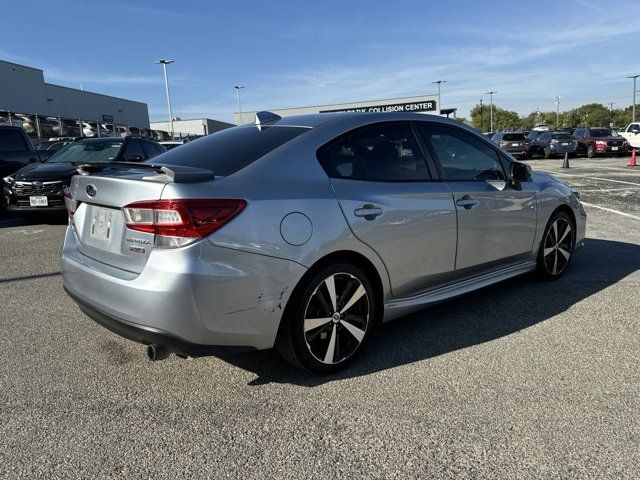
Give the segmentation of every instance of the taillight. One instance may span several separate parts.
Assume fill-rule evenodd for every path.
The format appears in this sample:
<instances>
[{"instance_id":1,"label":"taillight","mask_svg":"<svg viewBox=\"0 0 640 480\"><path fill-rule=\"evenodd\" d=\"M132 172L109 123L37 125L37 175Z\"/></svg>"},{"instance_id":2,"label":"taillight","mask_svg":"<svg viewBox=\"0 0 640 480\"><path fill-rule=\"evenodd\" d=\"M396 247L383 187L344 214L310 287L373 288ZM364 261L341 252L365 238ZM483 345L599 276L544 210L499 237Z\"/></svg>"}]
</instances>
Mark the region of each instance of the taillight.
<instances>
[{"instance_id":1,"label":"taillight","mask_svg":"<svg viewBox=\"0 0 640 480\"><path fill-rule=\"evenodd\" d=\"M134 202L123 207L123 211L127 228L164 237L176 237L191 239L206 237L223 226L240 213L246 205L246 201L237 199L226 199L214 200L196 199L194 200L163 200ZM184 245L186 242L177 242L174 246Z\"/></svg>"},{"instance_id":2,"label":"taillight","mask_svg":"<svg viewBox=\"0 0 640 480\"><path fill-rule=\"evenodd\" d=\"M64 195L64 199L65 205L69 215L72 216L75 212L77 208L78 204L78 201L73 199L71 191L69 187L63 189Z\"/></svg>"}]
</instances>

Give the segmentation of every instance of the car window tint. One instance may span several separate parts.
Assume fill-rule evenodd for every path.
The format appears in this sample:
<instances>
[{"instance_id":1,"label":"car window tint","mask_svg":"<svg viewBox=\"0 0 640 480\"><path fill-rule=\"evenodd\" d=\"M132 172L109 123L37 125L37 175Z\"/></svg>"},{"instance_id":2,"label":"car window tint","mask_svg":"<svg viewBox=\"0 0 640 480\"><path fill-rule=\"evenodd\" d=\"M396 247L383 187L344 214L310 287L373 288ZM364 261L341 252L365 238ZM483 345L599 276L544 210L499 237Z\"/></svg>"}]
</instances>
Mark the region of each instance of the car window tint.
<instances>
[{"instance_id":1,"label":"car window tint","mask_svg":"<svg viewBox=\"0 0 640 480\"><path fill-rule=\"evenodd\" d=\"M421 181L428 180L429 176L425 162L421 154L412 130L409 124L385 124L354 133L350 138L352 147L362 167L365 179L375 181Z\"/></svg>"},{"instance_id":2,"label":"car window tint","mask_svg":"<svg viewBox=\"0 0 640 480\"><path fill-rule=\"evenodd\" d=\"M508 133L503 136L503 140L508 141L523 141L526 139L525 138L524 134L520 133Z\"/></svg>"},{"instance_id":3,"label":"car window tint","mask_svg":"<svg viewBox=\"0 0 640 480\"><path fill-rule=\"evenodd\" d=\"M139 161L145 159L144 153L140 144L140 142L136 141L131 141L127 146L124 153L124 157L125 161Z\"/></svg>"},{"instance_id":4,"label":"car window tint","mask_svg":"<svg viewBox=\"0 0 640 480\"><path fill-rule=\"evenodd\" d=\"M19 131L13 130L0 130L0 152L20 152L29 151L23 137Z\"/></svg>"},{"instance_id":5,"label":"car window tint","mask_svg":"<svg viewBox=\"0 0 640 480\"><path fill-rule=\"evenodd\" d=\"M437 159L440 163L446 179L462 181L479 181L500 179L504 181L506 177L495 150L478 138L458 128L423 123L418 127L426 142L431 145Z\"/></svg>"},{"instance_id":6,"label":"car window tint","mask_svg":"<svg viewBox=\"0 0 640 480\"><path fill-rule=\"evenodd\" d=\"M231 128L214 133L172 149L163 154L161 163L176 165L182 165L208 169L220 176L228 176L247 166L272 151L309 130L303 127L284 127L275 126L259 129L254 126L244 126Z\"/></svg>"},{"instance_id":7,"label":"car window tint","mask_svg":"<svg viewBox=\"0 0 640 480\"><path fill-rule=\"evenodd\" d=\"M142 143L144 151L145 154L147 159L152 158L158 155L158 152L155 145L152 142L144 141Z\"/></svg>"},{"instance_id":8,"label":"car window tint","mask_svg":"<svg viewBox=\"0 0 640 480\"><path fill-rule=\"evenodd\" d=\"M363 171L351 145L350 139L346 138L339 142L328 146L320 150L318 154L318 158L323 168L329 177L334 178L339 178L360 179L364 178Z\"/></svg>"}]
</instances>

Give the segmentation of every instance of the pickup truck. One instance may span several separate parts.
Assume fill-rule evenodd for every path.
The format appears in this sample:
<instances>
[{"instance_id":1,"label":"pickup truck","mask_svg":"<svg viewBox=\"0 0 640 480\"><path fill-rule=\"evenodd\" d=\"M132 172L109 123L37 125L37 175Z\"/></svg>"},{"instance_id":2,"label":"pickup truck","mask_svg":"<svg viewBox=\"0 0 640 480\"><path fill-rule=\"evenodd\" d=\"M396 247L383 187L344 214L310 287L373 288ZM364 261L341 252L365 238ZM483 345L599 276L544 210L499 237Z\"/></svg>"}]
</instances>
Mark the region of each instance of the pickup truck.
<instances>
[{"instance_id":1,"label":"pickup truck","mask_svg":"<svg viewBox=\"0 0 640 480\"><path fill-rule=\"evenodd\" d=\"M627 127L625 131L620 133L628 142L630 146L635 149L640 149L640 122L635 122L637 123L632 123Z\"/></svg>"}]
</instances>

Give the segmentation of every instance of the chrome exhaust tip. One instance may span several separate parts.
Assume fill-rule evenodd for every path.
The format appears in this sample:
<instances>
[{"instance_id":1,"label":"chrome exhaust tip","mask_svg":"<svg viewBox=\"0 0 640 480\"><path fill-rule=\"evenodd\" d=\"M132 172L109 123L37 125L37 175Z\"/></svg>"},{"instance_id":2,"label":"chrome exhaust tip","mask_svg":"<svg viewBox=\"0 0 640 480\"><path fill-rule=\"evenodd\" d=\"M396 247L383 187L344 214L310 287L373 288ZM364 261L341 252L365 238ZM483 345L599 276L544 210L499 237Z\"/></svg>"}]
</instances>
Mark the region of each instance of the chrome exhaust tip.
<instances>
[{"instance_id":1,"label":"chrome exhaust tip","mask_svg":"<svg viewBox=\"0 0 640 480\"><path fill-rule=\"evenodd\" d=\"M150 361L157 361L162 360L168 358L170 353L163 347L155 344L147 345L147 355Z\"/></svg>"}]
</instances>

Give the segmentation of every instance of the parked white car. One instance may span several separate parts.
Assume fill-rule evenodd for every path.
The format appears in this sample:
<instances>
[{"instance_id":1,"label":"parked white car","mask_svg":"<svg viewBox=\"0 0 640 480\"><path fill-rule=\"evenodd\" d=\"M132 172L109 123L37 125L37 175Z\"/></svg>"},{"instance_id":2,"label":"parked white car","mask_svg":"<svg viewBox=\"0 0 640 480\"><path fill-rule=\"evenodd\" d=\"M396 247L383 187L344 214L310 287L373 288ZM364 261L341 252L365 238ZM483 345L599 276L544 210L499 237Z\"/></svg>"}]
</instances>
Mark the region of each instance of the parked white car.
<instances>
[{"instance_id":1,"label":"parked white car","mask_svg":"<svg viewBox=\"0 0 640 480\"><path fill-rule=\"evenodd\" d=\"M625 131L619 134L624 137L632 148L640 148L640 122L629 124Z\"/></svg>"}]
</instances>

